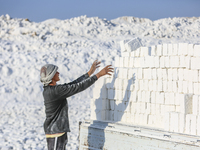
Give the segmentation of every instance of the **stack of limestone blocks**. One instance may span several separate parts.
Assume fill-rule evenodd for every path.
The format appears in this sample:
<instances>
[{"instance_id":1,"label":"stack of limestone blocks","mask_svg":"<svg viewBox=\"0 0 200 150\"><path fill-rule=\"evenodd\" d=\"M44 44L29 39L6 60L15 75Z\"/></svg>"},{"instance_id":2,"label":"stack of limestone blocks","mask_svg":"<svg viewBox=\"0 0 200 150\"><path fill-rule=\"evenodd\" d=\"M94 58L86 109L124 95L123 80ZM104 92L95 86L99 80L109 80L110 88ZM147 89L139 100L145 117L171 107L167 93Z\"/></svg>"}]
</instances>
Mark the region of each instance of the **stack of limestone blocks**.
<instances>
[{"instance_id":1,"label":"stack of limestone blocks","mask_svg":"<svg viewBox=\"0 0 200 150\"><path fill-rule=\"evenodd\" d=\"M93 92L93 98L91 101L91 119L98 120L116 122L123 122L121 123L152 127L168 131L196 135L200 135L200 58L200 45L189 44L185 43L181 43L177 44L166 44L147 47L141 47L134 51L130 51L124 50L122 53L122 57L115 57L115 70L112 76L107 76L98 80L95 84Z\"/></svg>"}]
</instances>

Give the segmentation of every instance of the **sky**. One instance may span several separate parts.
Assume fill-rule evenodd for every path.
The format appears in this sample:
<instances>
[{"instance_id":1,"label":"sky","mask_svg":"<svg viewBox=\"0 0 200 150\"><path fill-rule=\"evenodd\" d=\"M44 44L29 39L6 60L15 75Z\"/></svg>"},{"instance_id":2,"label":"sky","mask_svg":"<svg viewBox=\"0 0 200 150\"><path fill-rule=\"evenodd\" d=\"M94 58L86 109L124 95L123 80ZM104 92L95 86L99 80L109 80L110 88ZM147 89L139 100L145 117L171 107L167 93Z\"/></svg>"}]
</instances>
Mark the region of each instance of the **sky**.
<instances>
[{"instance_id":1,"label":"sky","mask_svg":"<svg viewBox=\"0 0 200 150\"><path fill-rule=\"evenodd\" d=\"M84 15L88 17L98 17L103 19L105 18L109 20L124 16L130 16L142 18L148 18L152 20L155 20L163 18L184 17L200 17L200 0L97 0L38 0L0 0L0 16L8 14L13 18L27 18L32 21L36 22L40 22L49 19L55 18L63 20Z\"/></svg>"}]
</instances>

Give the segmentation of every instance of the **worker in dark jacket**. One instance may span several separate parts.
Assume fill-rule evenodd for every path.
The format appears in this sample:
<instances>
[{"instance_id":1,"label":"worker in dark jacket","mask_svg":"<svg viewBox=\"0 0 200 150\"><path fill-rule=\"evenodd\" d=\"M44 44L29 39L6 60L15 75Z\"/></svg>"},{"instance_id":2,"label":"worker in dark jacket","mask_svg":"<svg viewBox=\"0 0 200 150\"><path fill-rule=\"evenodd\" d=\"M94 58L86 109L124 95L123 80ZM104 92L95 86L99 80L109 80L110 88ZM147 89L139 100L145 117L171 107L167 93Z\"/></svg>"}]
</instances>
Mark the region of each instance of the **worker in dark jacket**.
<instances>
[{"instance_id":1,"label":"worker in dark jacket","mask_svg":"<svg viewBox=\"0 0 200 150\"><path fill-rule=\"evenodd\" d=\"M84 90L93 84L96 80L102 76L106 75L112 75L109 73L113 72L113 68L111 68L111 64L107 66L98 73L95 75L91 76L98 67L99 67L100 63L96 60L92 65L90 71L80 77L74 81L73 82L57 85L56 82L60 80L59 77L58 67L54 65L50 64L48 64L42 67L40 73L40 79L44 86L43 96L44 98L45 111L46 115L46 119L44 123L44 130L46 135L47 143L48 150L65 150L65 147L67 143L67 132L70 132L68 114L68 106L66 98L71 96Z\"/></svg>"}]
</instances>

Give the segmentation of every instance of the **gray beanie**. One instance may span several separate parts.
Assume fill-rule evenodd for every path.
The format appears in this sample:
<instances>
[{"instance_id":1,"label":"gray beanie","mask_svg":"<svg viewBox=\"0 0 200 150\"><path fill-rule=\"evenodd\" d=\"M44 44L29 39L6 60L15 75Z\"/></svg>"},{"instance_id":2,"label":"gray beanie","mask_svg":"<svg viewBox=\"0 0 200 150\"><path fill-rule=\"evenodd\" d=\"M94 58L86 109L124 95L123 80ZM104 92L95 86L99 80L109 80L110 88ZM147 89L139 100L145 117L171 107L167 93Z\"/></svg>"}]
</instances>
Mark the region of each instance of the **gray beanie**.
<instances>
[{"instance_id":1,"label":"gray beanie","mask_svg":"<svg viewBox=\"0 0 200 150\"><path fill-rule=\"evenodd\" d=\"M52 80L52 79L56 73L58 69L58 67L52 64L48 64L44 65L41 69L40 74L40 81L44 84L42 85L46 86L53 81Z\"/></svg>"}]
</instances>

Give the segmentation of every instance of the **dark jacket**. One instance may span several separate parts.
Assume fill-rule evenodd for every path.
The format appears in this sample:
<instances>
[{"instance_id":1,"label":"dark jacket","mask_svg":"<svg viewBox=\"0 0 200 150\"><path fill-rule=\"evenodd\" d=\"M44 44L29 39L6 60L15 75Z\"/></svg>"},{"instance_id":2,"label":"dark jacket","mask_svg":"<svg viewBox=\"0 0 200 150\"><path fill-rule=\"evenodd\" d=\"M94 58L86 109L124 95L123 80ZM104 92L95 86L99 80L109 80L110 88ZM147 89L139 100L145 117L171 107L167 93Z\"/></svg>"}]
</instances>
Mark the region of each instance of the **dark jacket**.
<instances>
[{"instance_id":1,"label":"dark jacket","mask_svg":"<svg viewBox=\"0 0 200 150\"><path fill-rule=\"evenodd\" d=\"M89 78L88 72L74 81L67 84L66 83L64 84L52 86L44 86L43 96L44 98L45 111L46 115L46 119L44 123L44 128L45 134L53 134L57 133L70 132L68 114L68 106L66 98L71 96L84 90L93 84L97 79L96 75L93 76Z\"/></svg>"}]
</instances>

